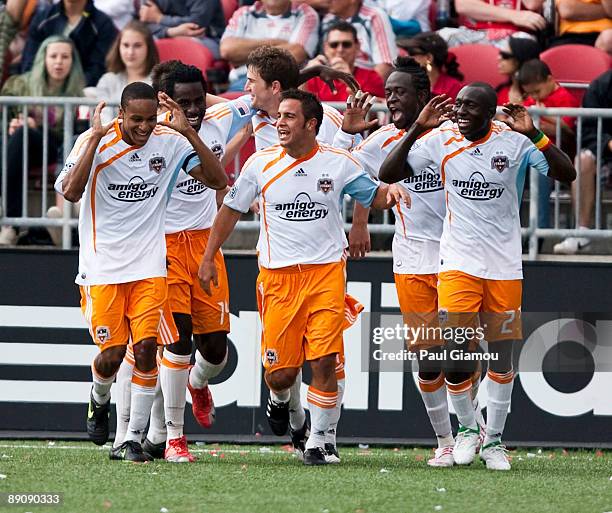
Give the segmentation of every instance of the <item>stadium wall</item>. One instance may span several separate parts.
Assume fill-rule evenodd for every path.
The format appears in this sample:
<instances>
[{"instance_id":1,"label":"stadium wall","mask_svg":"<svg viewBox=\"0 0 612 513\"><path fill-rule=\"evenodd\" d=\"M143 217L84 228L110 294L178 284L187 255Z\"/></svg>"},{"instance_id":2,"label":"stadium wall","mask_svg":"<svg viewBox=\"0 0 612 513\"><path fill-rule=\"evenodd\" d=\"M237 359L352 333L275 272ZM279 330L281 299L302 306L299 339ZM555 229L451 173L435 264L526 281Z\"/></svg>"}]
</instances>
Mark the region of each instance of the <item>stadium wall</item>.
<instances>
[{"instance_id":1,"label":"stadium wall","mask_svg":"<svg viewBox=\"0 0 612 513\"><path fill-rule=\"evenodd\" d=\"M606 264L567 262L526 262L523 303L525 340L520 358L530 358L527 372L521 372L515 382L512 405L505 436L510 445L584 447L591 446L612 447L612 397L612 368L605 362L612 362L612 266ZM76 252L24 250L3 250L0 259L0 437L84 438L85 405L89 395L90 363L97 350L90 340L79 307L78 289L73 282L78 260ZM433 436L410 368L405 372L383 372L362 367L363 356L372 350L371 329L398 311L390 257L373 257L348 264L348 291L360 300L370 312L345 334L347 361L347 388L339 433L341 440L355 442L432 444ZM204 434L187 408L186 430L191 440L272 441L263 410L267 395L262 378L254 284L258 268L254 255L226 254L231 293L232 330L229 365L213 383L213 393L217 407L217 423ZM481 404L486 403L486 384L479 394Z\"/></svg>"}]
</instances>

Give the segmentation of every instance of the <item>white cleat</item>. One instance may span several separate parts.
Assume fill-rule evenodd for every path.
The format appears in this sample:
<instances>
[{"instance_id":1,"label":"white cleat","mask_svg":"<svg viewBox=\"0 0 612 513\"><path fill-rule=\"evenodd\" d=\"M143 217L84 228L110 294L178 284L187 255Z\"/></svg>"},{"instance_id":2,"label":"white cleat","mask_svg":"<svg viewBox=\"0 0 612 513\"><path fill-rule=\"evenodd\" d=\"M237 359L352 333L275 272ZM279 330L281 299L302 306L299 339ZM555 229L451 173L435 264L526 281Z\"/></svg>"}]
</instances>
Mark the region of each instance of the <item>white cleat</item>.
<instances>
[{"instance_id":1,"label":"white cleat","mask_svg":"<svg viewBox=\"0 0 612 513\"><path fill-rule=\"evenodd\" d=\"M468 465L472 463L475 457L480 440L480 431L478 428L474 429L468 428L460 425L453 451L453 458L455 463L459 465Z\"/></svg>"},{"instance_id":2,"label":"white cleat","mask_svg":"<svg viewBox=\"0 0 612 513\"><path fill-rule=\"evenodd\" d=\"M480 449L480 457L486 464L487 469L492 470L496 470L507 471L511 469L511 466L507 454L507 449L499 440L486 445Z\"/></svg>"},{"instance_id":3,"label":"white cleat","mask_svg":"<svg viewBox=\"0 0 612 513\"><path fill-rule=\"evenodd\" d=\"M453 446L448 447L436 448L434 453L434 457L428 460L427 464L432 467L451 467L454 465L453 450Z\"/></svg>"}]
</instances>

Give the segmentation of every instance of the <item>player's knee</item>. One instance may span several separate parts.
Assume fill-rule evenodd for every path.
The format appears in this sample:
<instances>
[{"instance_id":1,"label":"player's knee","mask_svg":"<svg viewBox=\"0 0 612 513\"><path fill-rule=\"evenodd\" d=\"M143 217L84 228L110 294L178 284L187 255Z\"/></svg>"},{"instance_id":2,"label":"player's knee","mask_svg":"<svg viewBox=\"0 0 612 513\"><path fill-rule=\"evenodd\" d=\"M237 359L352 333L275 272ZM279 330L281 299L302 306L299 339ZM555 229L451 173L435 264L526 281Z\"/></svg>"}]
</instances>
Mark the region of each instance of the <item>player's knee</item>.
<instances>
[{"instance_id":1,"label":"player's knee","mask_svg":"<svg viewBox=\"0 0 612 513\"><path fill-rule=\"evenodd\" d=\"M441 370L436 371L432 370L419 369L418 373L418 377L420 380L427 381L433 381L437 380L440 376L441 372Z\"/></svg>"},{"instance_id":2,"label":"player's knee","mask_svg":"<svg viewBox=\"0 0 612 513\"><path fill-rule=\"evenodd\" d=\"M133 348L136 367L139 371L148 372L154 369L157 364L157 340L151 338L135 343Z\"/></svg>"},{"instance_id":3,"label":"player's knee","mask_svg":"<svg viewBox=\"0 0 612 513\"><path fill-rule=\"evenodd\" d=\"M116 346L103 350L96 358L96 370L103 376L111 376L117 372L125 355L127 345L123 345L121 346Z\"/></svg>"},{"instance_id":4,"label":"player's knee","mask_svg":"<svg viewBox=\"0 0 612 513\"><path fill-rule=\"evenodd\" d=\"M596 174L596 161L593 154L589 151L582 151L579 158L580 160L580 169L581 177L588 178L594 178Z\"/></svg>"},{"instance_id":5,"label":"player's knee","mask_svg":"<svg viewBox=\"0 0 612 513\"><path fill-rule=\"evenodd\" d=\"M500 341L489 344L489 352L491 357L489 361L489 370L500 374L504 374L512 370L513 366L512 360L514 341L510 340L505 341Z\"/></svg>"},{"instance_id":6,"label":"player's knee","mask_svg":"<svg viewBox=\"0 0 612 513\"><path fill-rule=\"evenodd\" d=\"M192 346L191 339L189 338L186 339L182 337L179 337L179 340L173 344L166 346L165 350L168 350L174 354L179 355L187 355L191 354Z\"/></svg>"},{"instance_id":7,"label":"player's knee","mask_svg":"<svg viewBox=\"0 0 612 513\"><path fill-rule=\"evenodd\" d=\"M471 379L472 373L463 371L454 371L445 371L445 377L447 382L454 385L462 383L467 380Z\"/></svg>"},{"instance_id":8,"label":"player's knee","mask_svg":"<svg viewBox=\"0 0 612 513\"><path fill-rule=\"evenodd\" d=\"M221 363L225 359L227 352L227 332L215 332L201 335L195 335L194 338L197 348L205 359L212 364L217 365Z\"/></svg>"},{"instance_id":9,"label":"player's knee","mask_svg":"<svg viewBox=\"0 0 612 513\"><path fill-rule=\"evenodd\" d=\"M309 362L312 370L313 377L324 377L332 375L335 375L336 361L336 354L331 354L333 355L328 355Z\"/></svg>"},{"instance_id":10,"label":"player's knee","mask_svg":"<svg viewBox=\"0 0 612 513\"><path fill-rule=\"evenodd\" d=\"M298 373L299 369L295 368L285 368L270 372L266 372L266 381L269 387L273 390L285 390L291 387L294 383Z\"/></svg>"}]
</instances>

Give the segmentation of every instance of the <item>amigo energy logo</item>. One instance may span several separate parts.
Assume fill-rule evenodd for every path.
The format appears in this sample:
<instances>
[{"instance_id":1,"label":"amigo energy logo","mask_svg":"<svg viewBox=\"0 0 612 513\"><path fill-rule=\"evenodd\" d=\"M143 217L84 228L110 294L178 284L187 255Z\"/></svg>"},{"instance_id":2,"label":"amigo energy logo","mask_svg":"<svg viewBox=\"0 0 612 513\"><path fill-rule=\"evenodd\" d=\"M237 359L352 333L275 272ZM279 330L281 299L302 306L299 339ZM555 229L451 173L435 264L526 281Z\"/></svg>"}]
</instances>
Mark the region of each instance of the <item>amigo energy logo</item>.
<instances>
[{"instance_id":1,"label":"amigo energy logo","mask_svg":"<svg viewBox=\"0 0 612 513\"><path fill-rule=\"evenodd\" d=\"M191 196L201 194L209 188L197 180L192 178L190 178L181 182L177 182L176 189L182 194Z\"/></svg>"},{"instance_id":2,"label":"amigo energy logo","mask_svg":"<svg viewBox=\"0 0 612 513\"><path fill-rule=\"evenodd\" d=\"M158 185L146 183L140 176L133 176L127 184L120 184L110 183L108 186L108 190L113 198L120 201L129 202L137 202L146 200L155 196L155 195L159 189Z\"/></svg>"},{"instance_id":3,"label":"amigo energy logo","mask_svg":"<svg viewBox=\"0 0 612 513\"><path fill-rule=\"evenodd\" d=\"M281 212L279 218L290 221L312 221L325 218L328 215L329 211L326 205L312 200L308 193L302 192L297 195L292 203L280 203L275 206L275 210Z\"/></svg>"},{"instance_id":4,"label":"amigo energy logo","mask_svg":"<svg viewBox=\"0 0 612 513\"><path fill-rule=\"evenodd\" d=\"M490 200L500 198L506 188L500 183L487 181L481 172L473 172L470 176L468 180L453 180L452 184L460 196L466 199L480 201Z\"/></svg>"},{"instance_id":5,"label":"amigo energy logo","mask_svg":"<svg viewBox=\"0 0 612 513\"><path fill-rule=\"evenodd\" d=\"M409 191L417 193L425 193L443 190L443 186L440 174L434 166L428 166L419 175L415 175L405 180L404 183L409 190Z\"/></svg>"}]
</instances>

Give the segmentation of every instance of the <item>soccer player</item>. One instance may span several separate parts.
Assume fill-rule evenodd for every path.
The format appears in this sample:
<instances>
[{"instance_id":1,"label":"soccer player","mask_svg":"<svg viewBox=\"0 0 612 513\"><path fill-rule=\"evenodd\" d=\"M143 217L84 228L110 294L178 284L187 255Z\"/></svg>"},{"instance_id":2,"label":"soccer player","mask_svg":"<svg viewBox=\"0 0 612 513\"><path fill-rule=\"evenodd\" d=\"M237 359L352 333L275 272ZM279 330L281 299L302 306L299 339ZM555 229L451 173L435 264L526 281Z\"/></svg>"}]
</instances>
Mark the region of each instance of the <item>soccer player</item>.
<instances>
[{"instance_id":1,"label":"soccer player","mask_svg":"<svg viewBox=\"0 0 612 513\"><path fill-rule=\"evenodd\" d=\"M416 327L437 327L437 274L439 262L439 245L445 212L444 193L439 168L432 165L417 176L401 181L395 187L409 196L411 202L397 201L395 208L395 233L392 247L396 288L405 325ZM398 57L385 85L387 106L393 122L379 129L353 149L355 136L371 126L365 120L371 104L367 95L349 100L344 116L342 128L334 138L334 146L351 149L351 155L359 161L367 172L377 177L380 166L386 157L400 141L430 98L430 84L426 71L410 57ZM418 375L419 389L438 442L433 458L428 460L428 466L449 467L453 465L452 449L454 445L442 365L440 361L424 358L418 360L419 370ZM419 350L439 351L441 340L431 337L427 339L409 340L409 349L420 355ZM474 407L481 424L482 417L476 396L480 375L479 371L474 377Z\"/></svg>"},{"instance_id":2,"label":"soccer player","mask_svg":"<svg viewBox=\"0 0 612 513\"><path fill-rule=\"evenodd\" d=\"M559 181L572 182L577 175L568 157L536 128L524 107L508 103L503 109L509 118L506 124L493 120L496 109L496 93L487 83L472 83L461 90L455 102L456 121L447 121L437 127L448 115L449 99L439 95L431 100L381 166L380 179L391 183L415 176L431 165L439 167L445 188L447 206L440 246L440 268L438 276L438 305L441 323L446 327L455 328L455 341L448 344L451 350L474 350L479 337L475 334L479 319L492 356L488 371L487 427L480 454L488 469L509 471L510 465L501 439L510 403L514 375L512 356L513 342L521 338L520 316L522 281L521 240L519 205L528 166ZM447 361L446 381L460 425L453 452L455 463L464 465L473 462L480 435L472 404L470 375L474 370L474 361ZM431 128L430 134L419 143L417 138ZM459 328L466 337L465 343L458 339Z\"/></svg>"},{"instance_id":3,"label":"soccer player","mask_svg":"<svg viewBox=\"0 0 612 513\"><path fill-rule=\"evenodd\" d=\"M345 284L343 254L346 244L339 202L346 192L369 207L388 208L387 187L378 185L348 153L317 142L316 135L324 117L322 105L312 94L296 90L282 92L282 100L279 106L277 128L280 144L256 153L246 162L238 179L228 194L215 220L199 273L202 286L207 293L212 293L211 283L218 285L218 273L214 260L214 254L231 233L242 212L246 212L255 199L259 200L262 222L258 244L260 272L257 282L258 307L262 321L262 357L267 385L281 401L288 401L291 388L305 360L309 361L313 375L308 395L312 426L304 455L304 465L322 465L327 463L324 450L325 438L337 400L336 359L342 348L342 333L344 318L344 290Z\"/></svg>"},{"instance_id":4,"label":"soccer player","mask_svg":"<svg viewBox=\"0 0 612 513\"><path fill-rule=\"evenodd\" d=\"M164 220L168 197L181 169L211 188L222 189L226 187L226 176L217 158L202 142L181 111L167 96L161 95L161 104L174 112L172 121L157 124L158 97L152 87L139 81L126 86L122 94L119 118L104 127L99 119L104 101L96 107L91 128L79 137L55 185L56 190L71 202L83 199L79 225L80 248L77 281L81 291L81 306L90 328L90 334L101 351L92 364L93 384L88 408L87 431L91 440L100 446L107 442L109 431L110 389L131 337L135 362L131 386L131 407L129 424L120 453L122 459L139 462L151 459L142 451L141 440L152 405L158 374L156 359L158 341L163 344L173 343L176 337L161 321L161 313L167 298Z\"/></svg>"}]
</instances>

